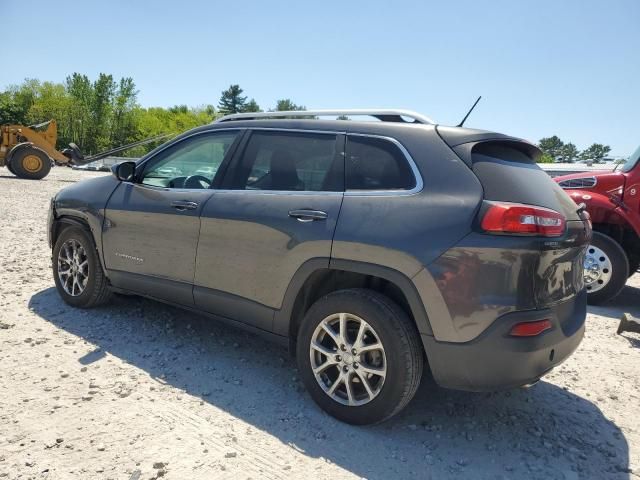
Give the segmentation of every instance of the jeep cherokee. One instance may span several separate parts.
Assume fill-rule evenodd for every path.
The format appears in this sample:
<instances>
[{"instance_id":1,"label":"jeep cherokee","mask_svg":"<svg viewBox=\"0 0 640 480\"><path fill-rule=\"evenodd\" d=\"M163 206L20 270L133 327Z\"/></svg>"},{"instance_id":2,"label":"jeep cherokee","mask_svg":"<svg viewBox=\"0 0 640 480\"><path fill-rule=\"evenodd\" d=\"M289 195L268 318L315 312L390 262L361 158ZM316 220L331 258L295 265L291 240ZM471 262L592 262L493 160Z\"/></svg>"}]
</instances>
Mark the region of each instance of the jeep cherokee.
<instances>
[{"instance_id":1,"label":"jeep cherokee","mask_svg":"<svg viewBox=\"0 0 640 480\"><path fill-rule=\"evenodd\" d=\"M85 309L107 302L112 292L143 295L286 341L296 356L300 374L311 396L324 410L343 421L355 424L380 422L399 412L413 398L425 368L442 387L478 391L517 387L535 382L574 351L583 337L586 308L582 261L592 233L588 215L534 162L541 152L527 141L492 132L436 125L425 117L405 110L238 113L182 134L135 162L125 162L113 167L113 174L76 183L60 191L52 200L48 223L55 285L67 304ZM345 115L351 121L319 119L324 115ZM368 115L379 121L354 121L359 115Z\"/></svg>"}]
</instances>

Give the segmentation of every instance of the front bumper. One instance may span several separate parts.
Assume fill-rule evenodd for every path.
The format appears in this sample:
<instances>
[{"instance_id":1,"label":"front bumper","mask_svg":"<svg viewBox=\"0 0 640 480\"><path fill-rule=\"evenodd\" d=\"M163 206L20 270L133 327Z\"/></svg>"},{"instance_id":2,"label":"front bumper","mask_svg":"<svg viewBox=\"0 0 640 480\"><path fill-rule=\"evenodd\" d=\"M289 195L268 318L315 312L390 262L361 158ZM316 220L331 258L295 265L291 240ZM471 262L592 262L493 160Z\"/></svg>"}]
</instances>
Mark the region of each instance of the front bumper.
<instances>
[{"instance_id":1,"label":"front bumper","mask_svg":"<svg viewBox=\"0 0 640 480\"><path fill-rule=\"evenodd\" d=\"M463 343L439 342L429 335L422 335L423 343L434 379L441 387L473 391L488 391L512 388L533 383L563 361L576 350L584 335L586 312L586 291L584 290L570 300L547 309L533 310L509 313L499 318L475 340ZM553 328L535 337L513 337L508 334L516 323L546 319L552 320Z\"/></svg>"}]
</instances>

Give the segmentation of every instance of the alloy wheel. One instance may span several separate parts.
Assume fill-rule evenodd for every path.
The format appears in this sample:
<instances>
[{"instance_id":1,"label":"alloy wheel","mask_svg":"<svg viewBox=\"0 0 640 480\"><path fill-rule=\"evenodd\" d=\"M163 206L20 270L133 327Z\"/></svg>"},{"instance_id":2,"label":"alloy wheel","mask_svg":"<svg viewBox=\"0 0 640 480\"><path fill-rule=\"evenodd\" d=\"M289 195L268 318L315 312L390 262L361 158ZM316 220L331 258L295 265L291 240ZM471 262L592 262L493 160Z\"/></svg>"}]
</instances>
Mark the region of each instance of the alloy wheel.
<instances>
[{"instance_id":1,"label":"alloy wheel","mask_svg":"<svg viewBox=\"0 0 640 480\"><path fill-rule=\"evenodd\" d=\"M387 365L384 347L377 332L364 319L349 313L337 313L327 317L321 321L313 333L309 349L312 370L316 380L324 392L336 402L349 406L360 406L368 403L378 396L383 386L387 372Z\"/></svg>"},{"instance_id":2,"label":"alloy wheel","mask_svg":"<svg viewBox=\"0 0 640 480\"><path fill-rule=\"evenodd\" d=\"M87 253L81 243L75 239L68 239L61 247L58 254L57 265L58 278L62 287L67 294L74 297L81 295L86 288L89 276L89 265Z\"/></svg>"}]
</instances>

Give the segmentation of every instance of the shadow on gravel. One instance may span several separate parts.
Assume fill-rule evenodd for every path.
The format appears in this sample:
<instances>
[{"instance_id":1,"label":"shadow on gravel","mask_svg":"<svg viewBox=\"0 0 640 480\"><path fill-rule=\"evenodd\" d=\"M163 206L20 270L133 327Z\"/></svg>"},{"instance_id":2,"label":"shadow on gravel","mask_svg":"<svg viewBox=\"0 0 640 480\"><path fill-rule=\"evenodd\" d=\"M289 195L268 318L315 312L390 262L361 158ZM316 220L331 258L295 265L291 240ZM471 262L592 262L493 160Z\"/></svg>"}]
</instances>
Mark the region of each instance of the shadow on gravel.
<instances>
[{"instance_id":1,"label":"shadow on gravel","mask_svg":"<svg viewBox=\"0 0 640 480\"><path fill-rule=\"evenodd\" d=\"M628 285L623 288L623 289L619 295L610 301L598 306L589 306L588 309L589 313L592 313L610 318L614 318L618 321L620 320L622 313L629 313L635 317L640 318L640 288ZM617 328L617 323L615 323L615 327Z\"/></svg>"},{"instance_id":2,"label":"shadow on gravel","mask_svg":"<svg viewBox=\"0 0 640 480\"><path fill-rule=\"evenodd\" d=\"M361 477L372 479L407 478L472 478L476 479L517 478L570 479L587 478L629 479L629 448L623 433L590 401L544 381L527 390L487 394L456 392L437 388L425 377L416 397L400 415L382 425L359 428L340 423L320 411L301 387L293 362L282 347L267 343L263 339L161 304L135 297L116 297L111 305L89 311L74 310L61 301L53 287L34 294L29 303L30 309L48 322L95 345L95 351L78 359L79 364L99 363L106 353L116 356L156 378L223 410L310 457L325 459ZM265 478L288 478L283 459L274 458L260 440L251 445L238 444L240 454L259 460L264 467ZM197 404L189 403L189 414L198 415Z\"/></svg>"},{"instance_id":3,"label":"shadow on gravel","mask_svg":"<svg viewBox=\"0 0 640 480\"><path fill-rule=\"evenodd\" d=\"M621 335L635 348L640 348L640 339L632 337L624 333Z\"/></svg>"}]
</instances>

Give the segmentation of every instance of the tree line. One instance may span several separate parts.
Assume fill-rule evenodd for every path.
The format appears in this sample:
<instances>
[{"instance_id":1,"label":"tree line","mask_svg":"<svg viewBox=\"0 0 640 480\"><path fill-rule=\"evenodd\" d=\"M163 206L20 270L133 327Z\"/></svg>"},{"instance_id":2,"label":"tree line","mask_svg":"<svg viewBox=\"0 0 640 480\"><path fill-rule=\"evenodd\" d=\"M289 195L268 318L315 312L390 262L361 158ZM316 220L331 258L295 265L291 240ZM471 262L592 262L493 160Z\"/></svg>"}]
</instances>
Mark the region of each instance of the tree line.
<instances>
[{"instance_id":1,"label":"tree line","mask_svg":"<svg viewBox=\"0 0 640 480\"><path fill-rule=\"evenodd\" d=\"M0 92L0 124L35 125L52 119L56 120L58 127L58 149L63 149L71 142L76 143L86 156L159 135L176 135L192 128L209 123L224 114L262 111L254 99L248 100L239 85L232 85L222 92L217 106L209 104L196 107L177 105L168 108L158 107L143 108L138 102L138 90L132 78L126 77L117 80L112 75L101 73L95 81L80 73L73 73L61 83L28 79L18 85L12 85ZM305 110L304 106L295 104L289 98L278 100L270 111ZM132 148L120 154L135 157L144 155L165 139L157 142Z\"/></svg>"},{"instance_id":2,"label":"tree line","mask_svg":"<svg viewBox=\"0 0 640 480\"><path fill-rule=\"evenodd\" d=\"M137 141L161 135L176 135L194 127L206 124L225 114L263 111L256 100L245 95L243 89L237 84L231 85L221 93L217 106L210 104L194 107L179 104L169 108L157 107L144 108L138 104L138 91L132 78L124 77L117 80L111 75L102 73L93 81L83 74L73 73L62 83L28 79L18 85L12 85L0 93L0 124L16 124L27 125L36 124L55 118L58 125L58 149L64 148L71 142L76 143L85 155L90 155ZM544 152L540 162L573 162L580 160L599 162L607 156L612 149L607 145L595 143L580 152L572 142L565 143L556 135L539 140L538 146ZM277 101L275 106L267 111L304 111L307 107L295 103L290 99L284 98ZM142 156L158 144L152 143L134 148L120 154L132 156Z\"/></svg>"},{"instance_id":3,"label":"tree line","mask_svg":"<svg viewBox=\"0 0 640 480\"><path fill-rule=\"evenodd\" d=\"M607 156L611 150L610 146L597 143L593 144L584 150L579 151L573 143L565 143L556 135L543 138L539 141L538 146L543 153L539 162L544 163L562 162L567 163L572 163L578 161L589 161L595 163L602 162Z\"/></svg>"}]
</instances>

